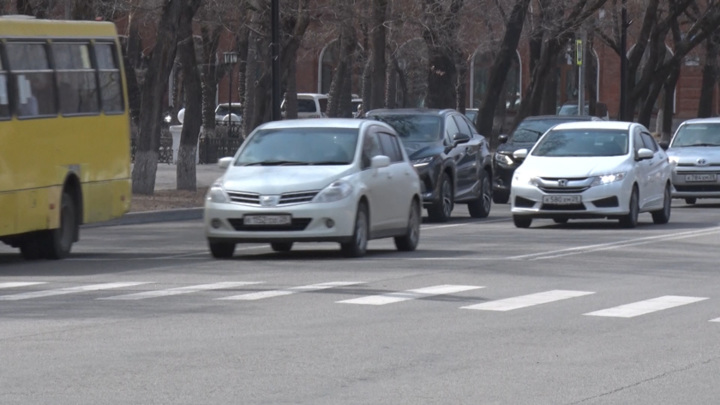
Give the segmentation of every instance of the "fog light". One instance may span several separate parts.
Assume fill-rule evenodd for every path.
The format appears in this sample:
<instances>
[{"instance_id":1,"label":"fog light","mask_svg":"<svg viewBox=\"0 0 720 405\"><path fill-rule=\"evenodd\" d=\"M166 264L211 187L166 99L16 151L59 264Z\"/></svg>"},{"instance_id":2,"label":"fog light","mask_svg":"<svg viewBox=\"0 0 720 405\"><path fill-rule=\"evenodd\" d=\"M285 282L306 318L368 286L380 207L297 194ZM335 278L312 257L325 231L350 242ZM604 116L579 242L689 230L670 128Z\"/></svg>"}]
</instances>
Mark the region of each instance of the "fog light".
<instances>
[{"instance_id":1,"label":"fog light","mask_svg":"<svg viewBox=\"0 0 720 405\"><path fill-rule=\"evenodd\" d=\"M326 225L326 227L330 228L334 227L335 223L332 219L326 219L325 223Z\"/></svg>"},{"instance_id":2,"label":"fog light","mask_svg":"<svg viewBox=\"0 0 720 405\"><path fill-rule=\"evenodd\" d=\"M215 218L211 220L210 224L212 228L217 229L221 228L222 226L222 221L219 219Z\"/></svg>"}]
</instances>

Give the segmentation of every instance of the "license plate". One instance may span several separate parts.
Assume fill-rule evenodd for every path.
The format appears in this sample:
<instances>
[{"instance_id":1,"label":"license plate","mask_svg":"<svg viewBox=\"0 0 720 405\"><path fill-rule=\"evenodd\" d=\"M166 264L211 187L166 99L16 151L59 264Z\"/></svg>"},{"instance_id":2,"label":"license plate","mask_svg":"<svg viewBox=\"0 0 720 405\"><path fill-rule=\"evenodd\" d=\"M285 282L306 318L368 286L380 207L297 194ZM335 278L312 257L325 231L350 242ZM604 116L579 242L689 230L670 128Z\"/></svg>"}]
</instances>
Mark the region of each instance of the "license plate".
<instances>
[{"instance_id":1,"label":"license plate","mask_svg":"<svg viewBox=\"0 0 720 405\"><path fill-rule=\"evenodd\" d=\"M717 179L717 174L715 173L706 173L704 174L691 174L685 175L685 180L688 182L715 182Z\"/></svg>"},{"instance_id":2,"label":"license plate","mask_svg":"<svg viewBox=\"0 0 720 405\"><path fill-rule=\"evenodd\" d=\"M543 203L547 204L564 205L578 204L582 202L582 197L579 195L544 195L543 198Z\"/></svg>"},{"instance_id":3,"label":"license plate","mask_svg":"<svg viewBox=\"0 0 720 405\"><path fill-rule=\"evenodd\" d=\"M287 225L291 224L291 215L247 215L243 217L244 225Z\"/></svg>"}]
</instances>

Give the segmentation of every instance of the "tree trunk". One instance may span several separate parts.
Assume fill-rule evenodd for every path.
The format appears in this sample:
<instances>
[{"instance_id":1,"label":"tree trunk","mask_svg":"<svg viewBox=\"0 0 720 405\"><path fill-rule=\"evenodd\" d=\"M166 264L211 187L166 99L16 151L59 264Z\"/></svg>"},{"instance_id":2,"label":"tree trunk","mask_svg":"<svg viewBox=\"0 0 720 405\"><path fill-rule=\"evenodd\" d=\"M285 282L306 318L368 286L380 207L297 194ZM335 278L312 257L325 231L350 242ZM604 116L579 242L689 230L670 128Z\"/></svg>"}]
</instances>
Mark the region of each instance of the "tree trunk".
<instances>
[{"instance_id":1,"label":"tree trunk","mask_svg":"<svg viewBox=\"0 0 720 405\"><path fill-rule=\"evenodd\" d=\"M703 69L701 91L698 108L698 118L704 118L711 117L713 112L713 107L714 97L718 75L718 44L717 40L720 40L720 35L713 35L706 40L706 50L705 61Z\"/></svg>"},{"instance_id":2,"label":"tree trunk","mask_svg":"<svg viewBox=\"0 0 720 405\"><path fill-rule=\"evenodd\" d=\"M386 79L386 31L385 24L387 19L388 5L388 0L372 0L372 11L371 46L372 58L371 95L368 106L363 106L366 112L371 109L382 108L385 101Z\"/></svg>"},{"instance_id":3,"label":"tree trunk","mask_svg":"<svg viewBox=\"0 0 720 405\"><path fill-rule=\"evenodd\" d=\"M217 52L221 31L221 27L219 26L212 29L205 27L201 27L202 49L202 74L200 75L202 82L202 121L203 125L202 129L204 137L215 138L216 127L215 114L217 95L218 73Z\"/></svg>"},{"instance_id":4,"label":"tree trunk","mask_svg":"<svg viewBox=\"0 0 720 405\"><path fill-rule=\"evenodd\" d=\"M199 134L202 123L202 82L200 72L201 67L198 63L197 50L192 31L191 24L180 25L180 37L178 43L178 53L184 78L185 92L185 118L183 123L176 165L176 189L195 191L197 187L196 166L196 158Z\"/></svg>"},{"instance_id":5,"label":"tree trunk","mask_svg":"<svg viewBox=\"0 0 720 405\"><path fill-rule=\"evenodd\" d=\"M175 56L179 28L184 24L191 24L192 19L202 0L191 0L179 1L165 2L161 19L159 23L157 41L153 50L141 92L141 109L140 124L134 165L132 175L132 193L150 195L154 192L160 142L160 127L162 116L161 108L163 97L167 87L167 82Z\"/></svg>"}]
</instances>

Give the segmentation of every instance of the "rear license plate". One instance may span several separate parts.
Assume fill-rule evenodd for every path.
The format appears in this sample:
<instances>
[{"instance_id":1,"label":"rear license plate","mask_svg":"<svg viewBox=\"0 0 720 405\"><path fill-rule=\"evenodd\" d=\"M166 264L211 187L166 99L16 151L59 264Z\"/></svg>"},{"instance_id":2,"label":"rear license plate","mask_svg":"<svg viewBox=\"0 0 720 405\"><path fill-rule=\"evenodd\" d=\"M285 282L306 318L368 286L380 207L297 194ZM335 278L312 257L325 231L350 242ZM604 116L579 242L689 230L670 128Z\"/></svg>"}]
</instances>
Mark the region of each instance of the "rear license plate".
<instances>
[{"instance_id":1,"label":"rear license plate","mask_svg":"<svg viewBox=\"0 0 720 405\"><path fill-rule=\"evenodd\" d=\"M287 225L291 224L291 215L247 215L243 217L243 221L245 225L257 225L261 226L266 225Z\"/></svg>"},{"instance_id":2,"label":"rear license plate","mask_svg":"<svg viewBox=\"0 0 720 405\"><path fill-rule=\"evenodd\" d=\"M715 173L706 173L704 174L691 174L685 175L685 180L688 182L716 182L717 180L717 174Z\"/></svg>"},{"instance_id":3,"label":"rear license plate","mask_svg":"<svg viewBox=\"0 0 720 405\"><path fill-rule=\"evenodd\" d=\"M582 201L582 197L579 195L544 195L543 198L543 203L547 204L564 205L580 204Z\"/></svg>"}]
</instances>

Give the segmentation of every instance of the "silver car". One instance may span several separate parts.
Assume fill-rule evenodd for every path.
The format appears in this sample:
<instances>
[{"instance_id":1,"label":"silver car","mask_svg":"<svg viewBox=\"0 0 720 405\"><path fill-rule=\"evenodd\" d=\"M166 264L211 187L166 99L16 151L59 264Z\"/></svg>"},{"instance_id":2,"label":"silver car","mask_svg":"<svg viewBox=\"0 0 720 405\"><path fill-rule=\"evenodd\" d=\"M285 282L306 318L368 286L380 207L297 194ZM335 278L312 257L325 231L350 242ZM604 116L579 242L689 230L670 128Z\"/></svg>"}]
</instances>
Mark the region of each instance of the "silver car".
<instances>
[{"instance_id":1,"label":"silver car","mask_svg":"<svg viewBox=\"0 0 720 405\"><path fill-rule=\"evenodd\" d=\"M404 150L397 134L389 125L377 121L348 119L300 119L271 122L261 125L250 134L235 156L220 159L219 165L227 171L208 191L204 211L205 233L212 255L217 258L232 257L236 244L246 242L269 243L274 251L289 251L295 242L339 242L343 254L349 258L365 255L368 239L392 237L398 250L411 252L418 245L421 219L420 181Z\"/></svg>"},{"instance_id":2,"label":"silver car","mask_svg":"<svg viewBox=\"0 0 720 405\"><path fill-rule=\"evenodd\" d=\"M698 198L720 198L720 118L693 119L683 122L678 128L672 138L667 150L668 155L673 167L672 181L674 186L673 197L683 199L689 204L694 204Z\"/></svg>"},{"instance_id":3,"label":"silver car","mask_svg":"<svg viewBox=\"0 0 720 405\"><path fill-rule=\"evenodd\" d=\"M521 149L514 152L514 158L524 160L514 173L511 186L511 210L515 225L520 228L528 228L534 218L551 218L557 223L564 223L573 218L601 218L618 219L623 227L631 228L637 225L639 212L650 212L654 223L663 224L669 222L671 206L671 166L666 155L645 127L639 124L626 122L587 121L560 124L545 133L530 151Z\"/></svg>"}]
</instances>

